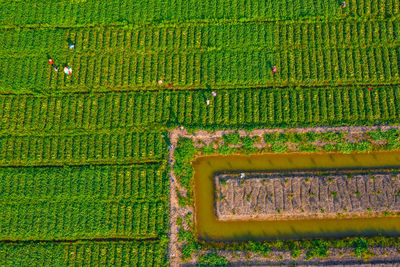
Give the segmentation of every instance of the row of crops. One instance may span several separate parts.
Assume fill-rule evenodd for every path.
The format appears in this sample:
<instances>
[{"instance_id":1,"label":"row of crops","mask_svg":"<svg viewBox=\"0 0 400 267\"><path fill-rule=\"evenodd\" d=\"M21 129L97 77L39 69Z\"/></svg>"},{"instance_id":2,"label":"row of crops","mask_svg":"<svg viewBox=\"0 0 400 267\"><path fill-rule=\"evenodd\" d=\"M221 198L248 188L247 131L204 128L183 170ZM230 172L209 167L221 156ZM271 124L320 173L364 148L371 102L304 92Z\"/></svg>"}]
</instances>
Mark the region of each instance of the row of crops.
<instances>
[{"instance_id":1,"label":"row of crops","mask_svg":"<svg viewBox=\"0 0 400 267\"><path fill-rule=\"evenodd\" d=\"M141 27L135 28L109 27L80 28L56 30L39 28L27 29L1 29L0 34L0 64L4 66L0 72L0 91L16 93L26 92L51 94L63 92L93 92L117 90L156 90L170 86L174 89L223 88L239 88L299 85L308 86L370 84L398 84L400 80L399 72L400 48L398 40L399 19L388 20L378 19L366 23L358 21L309 21L302 23L287 22L273 23L184 24L174 29L170 27ZM73 75L67 77L63 72L55 72L47 62L47 56L52 57L59 66L66 63L73 67ZM76 50L68 50L67 41L71 37L76 43ZM278 71L272 75L272 66L276 66ZM164 85L158 85L159 80L164 81Z\"/></svg>"},{"instance_id":2,"label":"row of crops","mask_svg":"<svg viewBox=\"0 0 400 267\"><path fill-rule=\"evenodd\" d=\"M167 147L166 132L156 131L98 131L91 133L80 132L75 129L70 134L53 132L46 135L37 130L30 134L5 134L0 137L0 265L27 266L31 263L45 266L88 265L121 266L165 266L168 262L166 253L167 249L169 225L168 212L169 207L168 170L166 159Z\"/></svg>"},{"instance_id":3,"label":"row of crops","mask_svg":"<svg viewBox=\"0 0 400 267\"><path fill-rule=\"evenodd\" d=\"M0 23L4 27L10 27L24 25L34 26L40 24L54 26L73 27L90 24L94 25L103 24L107 25L114 24L129 24L169 22L179 22L191 20L270 20L314 18L333 18L365 16L378 17L386 17L398 14L400 9L398 0L370 0L353 1L343 10L339 7L340 1L325 1L321 0L315 1L285 0L255 0L251 1L241 0L235 0L230 2L215 0L198 1L194 0L174 0L160 1L156 0L138 1L117 0L101 2L95 0L81 1L77 0L68 2L62 1L52 1L48 0L39 2L32 0L14 2L11 6L7 1L3 0L0 3L0 10L2 10L2 16Z\"/></svg>"},{"instance_id":4,"label":"row of crops","mask_svg":"<svg viewBox=\"0 0 400 267\"><path fill-rule=\"evenodd\" d=\"M126 242L122 241L118 242L104 242L85 242L63 243L45 243L23 244L9 244L0 243L0 265L5 266L104 266L165 266L167 262L165 256L165 244L156 241Z\"/></svg>"},{"instance_id":5,"label":"row of crops","mask_svg":"<svg viewBox=\"0 0 400 267\"><path fill-rule=\"evenodd\" d=\"M165 155L165 140L162 136L162 132L134 132L120 133L91 134L57 135L42 136L28 135L8 135L0 136L0 165L62 165L69 164L73 165L92 164L102 164L131 163L145 161L154 161L161 160Z\"/></svg>"},{"instance_id":6,"label":"row of crops","mask_svg":"<svg viewBox=\"0 0 400 267\"><path fill-rule=\"evenodd\" d=\"M398 123L400 115L400 88L393 86L375 86L371 91L367 88L347 87L297 88L221 90L214 99L210 91L174 91L102 93L89 95L83 94L76 94L48 97L6 95L0 96L0 132L5 132L54 131L73 132L74 128L87 131L108 130L102 134L76 134L57 136L48 136L0 135L0 152L2 156L0 163L5 160L22 161L27 160L56 162L62 158L69 161L134 160L148 158L159 158L164 140L161 132L131 133L125 129L153 127L175 127L181 125L194 128L255 127L333 125L345 123L352 124ZM208 98L211 105L205 104ZM19 153L17 147L25 153ZM116 132L119 128L122 132Z\"/></svg>"},{"instance_id":7,"label":"row of crops","mask_svg":"<svg viewBox=\"0 0 400 267\"><path fill-rule=\"evenodd\" d=\"M54 71L48 64L44 56L0 57L0 64L4 66L2 84L3 91L10 92L37 92L49 94L60 92L78 92L145 89L153 90L159 88L156 82L160 79L170 84L176 89L192 89L212 87L216 89L229 88L237 88L303 85L307 86L369 84L400 84L399 67L400 47L343 48L299 49L288 51L279 51L261 50L257 48L244 51L213 51L201 53L179 53L135 55L120 53L93 56L73 55L68 59L68 63L75 68L72 76L68 77L63 73ZM273 64L279 71L273 75L272 70Z\"/></svg>"},{"instance_id":8,"label":"row of crops","mask_svg":"<svg viewBox=\"0 0 400 267\"><path fill-rule=\"evenodd\" d=\"M212 87L216 89L242 87L260 87L300 85L307 86L366 84L400 84L399 68L400 48L397 44L393 47L380 47L357 48L342 48L300 49L280 51L273 51L256 48L243 51L211 51L200 53L171 53L161 54L131 55L122 52L104 55L100 54L93 56L73 54L68 60L68 64L74 67L74 74L68 78L63 72L55 72L52 67L48 65L44 56L36 56L6 57L0 58L0 64L4 66L2 84L3 91L10 92L38 92L50 94L62 92L78 92L147 89L152 90L161 88L156 84L159 79L164 80L176 89L191 89ZM276 66L279 71L273 75L271 66Z\"/></svg>"},{"instance_id":9,"label":"row of crops","mask_svg":"<svg viewBox=\"0 0 400 267\"><path fill-rule=\"evenodd\" d=\"M9 201L16 202L20 201L28 203L32 200L51 201L61 201L67 199L75 200L84 198L95 201L101 200L114 201L127 200L134 202L149 201L156 199L165 200L169 181L167 174L167 169L165 164L140 164L136 165L108 165L47 167L21 167L17 168L13 167L4 167L0 168L0 201L5 202Z\"/></svg>"},{"instance_id":10,"label":"row of crops","mask_svg":"<svg viewBox=\"0 0 400 267\"><path fill-rule=\"evenodd\" d=\"M50 50L57 55L68 54L68 49L65 44L68 37L76 42L74 53L83 54L97 54L106 52L123 51L127 54L131 52L136 54L182 52L181 50L197 52L223 48L227 50L242 50L250 48L266 49L274 51L298 48L345 48L378 46L384 44L393 46L393 42L398 41L399 31L399 18L387 21L382 19L367 21L348 20L332 21L280 21L273 23L256 22L244 23L234 22L225 24L209 23L199 23L195 24L185 23L173 26L167 25L154 25L139 27L89 27L52 29L42 28L0 29L0 52L2 56L28 54L36 54Z\"/></svg>"}]
</instances>

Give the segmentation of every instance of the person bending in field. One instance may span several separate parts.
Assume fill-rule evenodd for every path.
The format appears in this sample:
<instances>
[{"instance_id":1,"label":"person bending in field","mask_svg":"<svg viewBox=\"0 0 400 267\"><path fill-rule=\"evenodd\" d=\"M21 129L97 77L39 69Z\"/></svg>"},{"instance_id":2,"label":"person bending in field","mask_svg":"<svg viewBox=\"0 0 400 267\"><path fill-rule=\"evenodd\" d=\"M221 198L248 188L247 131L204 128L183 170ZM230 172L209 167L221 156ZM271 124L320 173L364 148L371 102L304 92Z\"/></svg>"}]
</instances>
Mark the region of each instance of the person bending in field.
<instances>
[{"instance_id":1,"label":"person bending in field","mask_svg":"<svg viewBox=\"0 0 400 267\"><path fill-rule=\"evenodd\" d=\"M341 5L342 8L345 8L346 6L346 2L344 0Z\"/></svg>"},{"instance_id":2,"label":"person bending in field","mask_svg":"<svg viewBox=\"0 0 400 267\"><path fill-rule=\"evenodd\" d=\"M60 70L58 68L55 64L53 65L54 71L58 72Z\"/></svg>"},{"instance_id":3,"label":"person bending in field","mask_svg":"<svg viewBox=\"0 0 400 267\"><path fill-rule=\"evenodd\" d=\"M273 66L272 71L273 74L275 74L277 70L276 66Z\"/></svg>"},{"instance_id":4,"label":"person bending in field","mask_svg":"<svg viewBox=\"0 0 400 267\"><path fill-rule=\"evenodd\" d=\"M72 68L67 65L65 65L64 69L64 73L67 75L71 75L72 73Z\"/></svg>"}]
</instances>

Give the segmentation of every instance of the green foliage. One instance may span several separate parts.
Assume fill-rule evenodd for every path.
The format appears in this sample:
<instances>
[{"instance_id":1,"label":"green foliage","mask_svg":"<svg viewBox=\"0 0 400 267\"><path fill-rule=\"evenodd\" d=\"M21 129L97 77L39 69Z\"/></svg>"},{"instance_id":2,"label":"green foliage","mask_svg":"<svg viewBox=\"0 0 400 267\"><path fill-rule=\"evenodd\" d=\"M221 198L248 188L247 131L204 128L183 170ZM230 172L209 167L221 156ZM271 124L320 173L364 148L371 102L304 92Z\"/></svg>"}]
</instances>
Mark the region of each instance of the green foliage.
<instances>
[{"instance_id":1,"label":"green foliage","mask_svg":"<svg viewBox=\"0 0 400 267\"><path fill-rule=\"evenodd\" d=\"M381 130L380 128L379 130L375 130L367 132L367 137L372 140L375 141L377 141L385 139L385 135L384 134Z\"/></svg>"},{"instance_id":2,"label":"green foliage","mask_svg":"<svg viewBox=\"0 0 400 267\"><path fill-rule=\"evenodd\" d=\"M321 133L321 140L324 141L329 142L333 142L337 143L341 142L342 137L341 136L339 133L333 132L324 132L326 133Z\"/></svg>"},{"instance_id":3,"label":"green foliage","mask_svg":"<svg viewBox=\"0 0 400 267\"><path fill-rule=\"evenodd\" d=\"M228 144L237 145L241 140L241 139L238 132L234 132L234 133L225 134L224 133L222 137L225 143Z\"/></svg>"},{"instance_id":4,"label":"green foliage","mask_svg":"<svg viewBox=\"0 0 400 267\"><path fill-rule=\"evenodd\" d=\"M209 155L215 153L215 150L212 144L208 145L205 145L202 149L202 153L206 155Z\"/></svg>"},{"instance_id":5,"label":"green foliage","mask_svg":"<svg viewBox=\"0 0 400 267\"><path fill-rule=\"evenodd\" d=\"M301 144L297 146L297 149L302 152L316 152L317 150L317 148L312 144Z\"/></svg>"},{"instance_id":6,"label":"green foliage","mask_svg":"<svg viewBox=\"0 0 400 267\"><path fill-rule=\"evenodd\" d=\"M251 251L251 252L260 254L266 257L269 253L271 251L270 244L269 246L268 242L261 242L249 241L244 245L245 249L246 250Z\"/></svg>"},{"instance_id":7,"label":"green foliage","mask_svg":"<svg viewBox=\"0 0 400 267\"><path fill-rule=\"evenodd\" d=\"M176 159L176 161L182 162L193 159L196 153L196 148L194 147L194 143L192 139L188 138L180 138L178 141L175 151L174 155Z\"/></svg>"},{"instance_id":8,"label":"green foliage","mask_svg":"<svg viewBox=\"0 0 400 267\"><path fill-rule=\"evenodd\" d=\"M210 266L208 267L217 266L228 266L228 261L226 258L215 253L207 253L209 254L201 255L199 256L198 265L199 266Z\"/></svg>"},{"instance_id":9,"label":"green foliage","mask_svg":"<svg viewBox=\"0 0 400 267\"><path fill-rule=\"evenodd\" d=\"M254 141L251 137L247 136L246 136L242 138L242 142L243 148L246 153L253 153L257 151L257 149L258 148L254 147Z\"/></svg>"},{"instance_id":10,"label":"green foliage","mask_svg":"<svg viewBox=\"0 0 400 267\"><path fill-rule=\"evenodd\" d=\"M322 258L323 257L327 257L329 253L329 243L323 240L318 239L311 241L311 245L306 253L306 258L309 259L316 257Z\"/></svg>"},{"instance_id":11,"label":"green foliage","mask_svg":"<svg viewBox=\"0 0 400 267\"><path fill-rule=\"evenodd\" d=\"M162 235L159 241L136 241L132 240L128 241L100 241L54 242L38 242L16 243L0 243L0 250L2 255L8 255L0 258L1 265L6 266L64 266L68 265L79 266L108 266L108 263L123 263L124 266L147 266L150 261L155 266L168 266L168 260L166 253L168 246L168 235ZM133 254L128 258L121 252L127 251L140 252L137 254ZM97 255L93 257L87 255Z\"/></svg>"},{"instance_id":12,"label":"green foliage","mask_svg":"<svg viewBox=\"0 0 400 267\"><path fill-rule=\"evenodd\" d=\"M280 153L284 153L288 151L288 149L287 145L284 145L274 144L270 147L270 151L273 152Z\"/></svg>"},{"instance_id":13,"label":"green foliage","mask_svg":"<svg viewBox=\"0 0 400 267\"><path fill-rule=\"evenodd\" d=\"M174 155L176 160L173 167L176 175L180 179L178 179L182 186L188 188L191 183L193 174L193 170L191 166L191 162L195 155L197 151L195 147L192 139L186 138L182 138L178 140Z\"/></svg>"},{"instance_id":14,"label":"green foliage","mask_svg":"<svg viewBox=\"0 0 400 267\"><path fill-rule=\"evenodd\" d=\"M235 149L231 148L229 145L225 144L223 145L222 145L217 148L217 152L222 155L224 155L233 154L235 151Z\"/></svg>"},{"instance_id":15,"label":"green foliage","mask_svg":"<svg viewBox=\"0 0 400 267\"><path fill-rule=\"evenodd\" d=\"M320 134L315 132L307 132L306 135L307 141L310 142L315 142L320 136Z\"/></svg>"},{"instance_id":16,"label":"green foliage","mask_svg":"<svg viewBox=\"0 0 400 267\"><path fill-rule=\"evenodd\" d=\"M360 258L364 253L368 251L368 245L366 239L361 237L356 239L352 242L352 246L354 250L354 254L358 257Z\"/></svg>"},{"instance_id":17,"label":"green foliage","mask_svg":"<svg viewBox=\"0 0 400 267\"><path fill-rule=\"evenodd\" d=\"M290 132L286 133L288 137L288 141L292 143L299 143L307 140L306 139L306 138L304 134L300 134L295 132Z\"/></svg>"},{"instance_id":18,"label":"green foliage","mask_svg":"<svg viewBox=\"0 0 400 267\"><path fill-rule=\"evenodd\" d=\"M276 133L266 133L268 134L264 134L264 137L263 135L265 143L270 144L271 144L277 141L278 137L278 134Z\"/></svg>"}]
</instances>

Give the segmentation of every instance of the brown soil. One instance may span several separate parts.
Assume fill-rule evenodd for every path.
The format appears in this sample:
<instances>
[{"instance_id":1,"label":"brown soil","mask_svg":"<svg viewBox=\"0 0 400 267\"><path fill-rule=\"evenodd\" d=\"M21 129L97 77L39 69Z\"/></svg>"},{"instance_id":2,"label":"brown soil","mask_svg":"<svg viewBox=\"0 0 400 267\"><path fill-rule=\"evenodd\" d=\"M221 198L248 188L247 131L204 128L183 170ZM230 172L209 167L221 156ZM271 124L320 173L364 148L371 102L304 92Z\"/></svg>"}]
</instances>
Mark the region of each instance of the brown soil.
<instances>
[{"instance_id":1,"label":"brown soil","mask_svg":"<svg viewBox=\"0 0 400 267\"><path fill-rule=\"evenodd\" d=\"M216 202L215 207L217 217L221 220L245 220L256 219L271 220L317 218L351 217L355 215L359 217L384 216L383 212L400 212L400 176L391 172L380 171L373 173L357 173L351 172L333 173L321 175L315 172L267 173L235 173L215 175L216 190ZM241 178L241 174L246 177Z\"/></svg>"}]
</instances>

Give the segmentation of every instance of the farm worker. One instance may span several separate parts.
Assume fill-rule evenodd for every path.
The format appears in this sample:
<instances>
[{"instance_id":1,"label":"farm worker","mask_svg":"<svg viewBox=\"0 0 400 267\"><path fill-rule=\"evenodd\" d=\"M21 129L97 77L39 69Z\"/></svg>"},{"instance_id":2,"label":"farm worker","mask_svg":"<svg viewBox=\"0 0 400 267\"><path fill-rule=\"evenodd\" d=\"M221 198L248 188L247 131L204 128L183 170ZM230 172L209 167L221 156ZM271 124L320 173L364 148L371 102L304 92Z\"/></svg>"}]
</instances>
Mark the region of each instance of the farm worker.
<instances>
[{"instance_id":1,"label":"farm worker","mask_svg":"<svg viewBox=\"0 0 400 267\"><path fill-rule=\"evenodd\" d=\"M64 68L64 72L67 76L68 75L72 74L72 71L71 66L70 68L67 64Z\"/></svg>"},{"instance_id":2,"label":"farm worker","mask_svg":"<svg viewBox=\"0 0 400 267\"><path fill-rule=\"evenodd\" d=\"M53 65L54 61L50 58L48 60L49 64Z\"/></svg>"},{"instance_id":3,"label":"farm worker","mask_svg":"<svg viewBox=\"0 0 400 267\"><path fill-rule=\"evenodd\" d=\"M54 64L54 71L58 72L59 71L58 67Z\"/></svg>"},{"instance_id":4,"label":"farm worker","mask_svg":"<svg viewBox=\"0 0 400 267\"><path fill-rule=\"evenodd\" d=\"M275 74L277 70L276 66L273 66L272 70L273 74Z\"/></svg>"},{"instance_id":5,"label":"farm worker","mask_svg":"<svg viewBox=\"0 0 400 267\"><path fill-rule=\"evenodd\" d=\"M172 87L172 84L169 84L169 87Z\"/></svg>"},{"instance_id":6,"label":"farm worker","mask_svg":"<svg viewBox=\"0 0 400 267\"><path fill-rule=\"evenodd\" d=\"M159 80L158 83L160 85L162 85L163 81L161 80Z\"/></svg>"},{"instance_id":7,"label":"farm worker","mask_svg":"<svg viewBox=\"0 0 400 267\"><path fill-rule=\"evenodd\" d=\"M210 104L210 100L208 99L206 99L206 104L209 105Z\"/></svg>"},{"instance_id":8,"label":"farm worker","mask_svg":"<svg viewBox=\"0 0 400 267\"><path fill-rule=\"evenodd\" d=\"M346 7L346 2L344 0L341 5L343 9L344 8Z\"/></svg>"},{"instance_id":9,"label":"farm worker","mask_svg":"<svg viewBox=\"0 0 400 267\"><path fill-rule=\"evenodd\" d=\"M368 90L372 90L372 87L369 87Z\"/></svg>"},{"instance_id":10,"label":"farm worker","mask_svg":"<svg viewBox=\"0 0 400 267\"><path fill-rule=\"evenodd\" d=\"M212 94L214 98L217 94L216 93L216 92L213 91Z\"/></svg>"}]
</instances>

